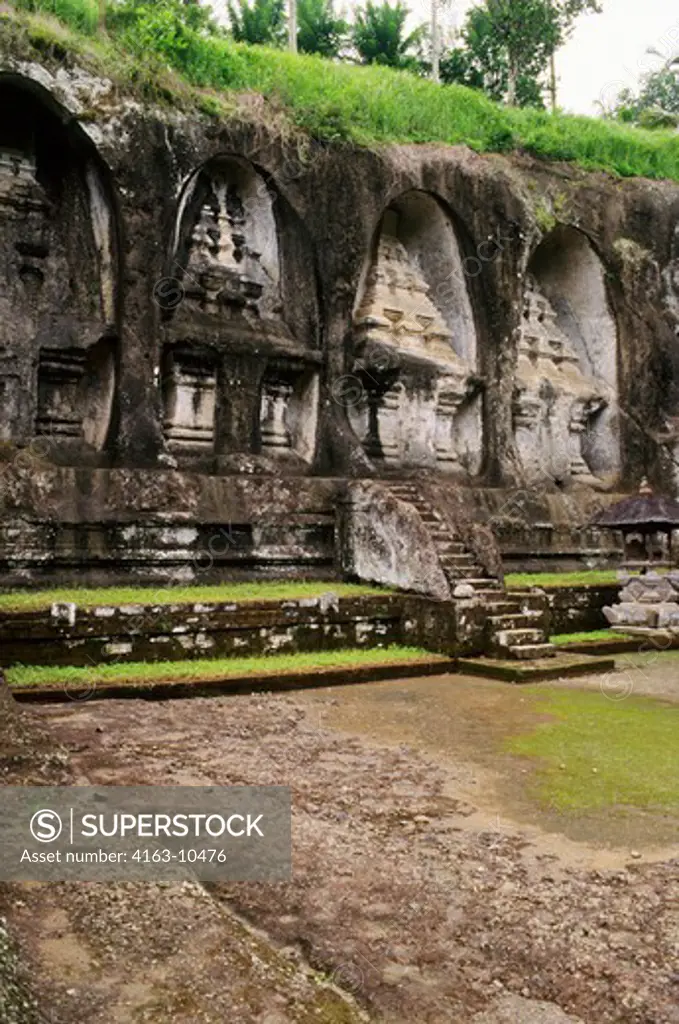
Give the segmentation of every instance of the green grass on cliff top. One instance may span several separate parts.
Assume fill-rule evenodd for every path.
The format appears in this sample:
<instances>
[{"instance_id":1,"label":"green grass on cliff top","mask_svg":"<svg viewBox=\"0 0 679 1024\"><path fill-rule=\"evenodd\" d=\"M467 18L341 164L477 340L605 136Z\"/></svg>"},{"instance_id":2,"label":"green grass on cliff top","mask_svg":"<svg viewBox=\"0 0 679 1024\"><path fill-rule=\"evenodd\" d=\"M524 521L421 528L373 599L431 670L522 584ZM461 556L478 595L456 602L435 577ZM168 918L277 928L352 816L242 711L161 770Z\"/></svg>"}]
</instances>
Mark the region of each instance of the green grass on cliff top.
<instances>
[{"instance_id":1,"label":"green grass on cliff top","mask_svg":"<svg viewBox=\"0 0 679 1024\"><path fill-rule=\"evenodd\" d=\"M0 593L0 612L27 612L48 609L54 603L73 603L82 608L104 606L192 604L292 600L315 598L328 592L343 597L355 597L365 595L379 596L391 592L384 588L361 584L332 581L274 581L225 583L217 585L80 588L64 588L41 591L18 590Z\"/></svg>"},{"instance_id":2,"label":"green grass on cliff top","mask_svg":"<svg viewBox=\"0 0 679 1024\"><path fill-rule=\"evenodd\" d=\"M2 16L5 29L19 17L29 42L46 57L71 55L81 63L141 92L148 99L187 95L204 110L226 116L238 93L260 93L269 100L270 117L280 119L318 139L350 142L367 146L386 143L463 143L480 152L524 151L544 159L571 161L587 169L600 169L619 175L679 180L679 134L667 131L645 131L598 119L507 108L489 101L482 93L459 86L442 86L407 73L376 66L361 67L269 48L236 44L228 38L186 34L179 45L171 31L164 31L161 22L128 27L123 34L95 38L98 0L13 0L20 13ZM246 108L238 115L248 117Z\"/></svg>"}]
</instances>

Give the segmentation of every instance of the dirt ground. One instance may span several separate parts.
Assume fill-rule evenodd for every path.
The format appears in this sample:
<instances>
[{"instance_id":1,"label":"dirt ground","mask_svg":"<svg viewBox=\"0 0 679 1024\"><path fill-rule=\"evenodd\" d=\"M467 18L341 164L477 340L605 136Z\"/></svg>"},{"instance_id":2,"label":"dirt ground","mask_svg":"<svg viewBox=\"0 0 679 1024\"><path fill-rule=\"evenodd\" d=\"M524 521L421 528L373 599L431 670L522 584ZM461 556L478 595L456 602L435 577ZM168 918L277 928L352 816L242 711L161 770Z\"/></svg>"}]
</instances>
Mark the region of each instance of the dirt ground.
<instances>
[{"instance_id":1,"label":"dirt ground","mask_svg":"<svg viewBox=\"0 0 679 1024\"><path fill-rule=\"evenodd\" d=\"M676 819L576 820L538 811L526 795L532 768L497 751L500 736L536 721L527 688L451 675L302 692L164 702L104 701L46 707L31 713L65 747L74 781L107 784L291 784L293 791L294 880L274 885L67 885L16 887L0 891L0 904L34 967L34 983L52 1024L200 1024L349 1024L361 1020L403 1024L679 1024L679 838ZM679 660L664 655L637 679L635 693L651 686L656 696L679 700ZM613 681L591 678L568 685L613 686Z\"/></svg>"}]
</instances>

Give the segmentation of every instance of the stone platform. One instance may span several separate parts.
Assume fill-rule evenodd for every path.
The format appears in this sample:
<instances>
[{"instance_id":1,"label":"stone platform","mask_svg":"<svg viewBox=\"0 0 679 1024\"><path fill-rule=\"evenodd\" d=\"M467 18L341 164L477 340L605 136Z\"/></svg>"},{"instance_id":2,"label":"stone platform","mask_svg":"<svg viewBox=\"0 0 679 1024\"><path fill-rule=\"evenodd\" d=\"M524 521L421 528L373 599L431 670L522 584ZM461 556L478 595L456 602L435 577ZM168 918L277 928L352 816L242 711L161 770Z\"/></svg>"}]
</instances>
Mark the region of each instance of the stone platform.
<instances>
[{"instance_id":1,"label":"stone platform","mask_svg":"<svg viewBox=\"0 0 679 1024\"><path fill-rule=\"evenodd\" d=\"M572 653L560 653L553 657L522 661L492 659L484 657L471 659L465 658L457 660L457 671L465 674L482 676L514 683L526 683L552 679L584 675L609 673L615 670L615 660L610 657L595 657Z\"/></svg>"}]
</instances>

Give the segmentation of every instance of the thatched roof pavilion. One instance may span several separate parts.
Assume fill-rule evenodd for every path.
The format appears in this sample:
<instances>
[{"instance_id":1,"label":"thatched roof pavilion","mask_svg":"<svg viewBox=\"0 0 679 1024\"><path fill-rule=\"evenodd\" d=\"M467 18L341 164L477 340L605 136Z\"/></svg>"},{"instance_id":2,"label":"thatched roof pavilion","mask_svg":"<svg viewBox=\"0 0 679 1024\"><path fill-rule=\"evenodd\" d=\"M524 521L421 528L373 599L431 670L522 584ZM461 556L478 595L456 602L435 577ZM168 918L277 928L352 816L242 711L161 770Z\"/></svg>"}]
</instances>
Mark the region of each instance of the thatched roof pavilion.
<instances>
[{"instance_id":1,"label":"thatched roof pavilion","mask_svg":"<svg viewBox=\"0 0 679 1024\"><path fill-rule=\"evenodd\" d=\"M654 494L646 479L644 479L637 495L622 500L602 511L591 521L591 525L622 531L625 550L625 562L629 564L628 556L628 541L634 536L641 537L645 545L647 556L645 565L653 562L651 541L654 535L665 534L668 539L668 560L671 565L671 552L672 532L679 527L679 501L666 496Z\"/></svg>"}]
</instances>

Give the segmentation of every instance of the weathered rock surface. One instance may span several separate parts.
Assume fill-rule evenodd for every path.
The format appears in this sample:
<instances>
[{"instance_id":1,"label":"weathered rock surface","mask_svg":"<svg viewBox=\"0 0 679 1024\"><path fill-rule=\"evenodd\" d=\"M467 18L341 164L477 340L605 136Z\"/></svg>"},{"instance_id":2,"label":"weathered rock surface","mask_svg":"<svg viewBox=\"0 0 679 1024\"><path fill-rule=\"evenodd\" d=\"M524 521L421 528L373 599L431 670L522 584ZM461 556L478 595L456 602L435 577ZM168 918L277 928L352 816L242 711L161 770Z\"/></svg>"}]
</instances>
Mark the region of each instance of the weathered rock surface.
<instances>
[{"instance_id":1,"label":"weathered rock surface","mask_svg":"<svg viewBox=\"0 0 679 1024\"><path fill-rule=\"evenodd\" d=\"M583 1024L582 1020L567 1014L557 1006L552 1003L527 999L519 996L507 995L497 1000L495 1004L483 1012L472 1017L470 1024Z\"/></svg>"},{"instance_id":2,"label":"weathered rock surface","mask_svg":"<svg viewBox=\"0 0 679 1024\"><path fill-rule=\"evenodd\" d=\"M664 486L674 486L679 367L676 347L679 186L670 182L623 180L515 156L479 155L461 146L391 146L375 151L289 140L253 115L223 120L145 105L74 63L4 51L0 55L2 109L10 112L0 127L2 261L8 282L0 304L0 351L2 478L20 461L32 472L45 463L78 468L73 494L85 502L100 487L96 473L114 464L130 475L113 508L116 520L148 488L135 473L147 468L158 474L158 486L196 494L192 516L206 520L206 493L188 478L266 478L279 483L304 476L362 477L427 471L439 481L492 485L505 498L525 486L541 516L528 521L538 539L559 527L557 503L567 494L574 548L592 548L592 537L575 534L599 488L623 487L647 470ZM20 555L14 566L30 580L50 550L49 501L29 528L18 523ZM157 565L165 559L160 539L148 545ZM503 525L506 549L518 546L510 525Z\"/></svg>"},{"instance_id":3,"label":"weathered rock surface","mask_svg":"<svg viewBox=\"0 0 679 1024\"><path fill-rule=\"evenodd\" d=\"M450 588L440 564L438 555L430 536L417 512L409 503L398 500L376 483L355 481L349 484L342 514L341 541L344 569L351 576L432 596L444 600L450 598Z\"/></svg>"}]
</instances>

